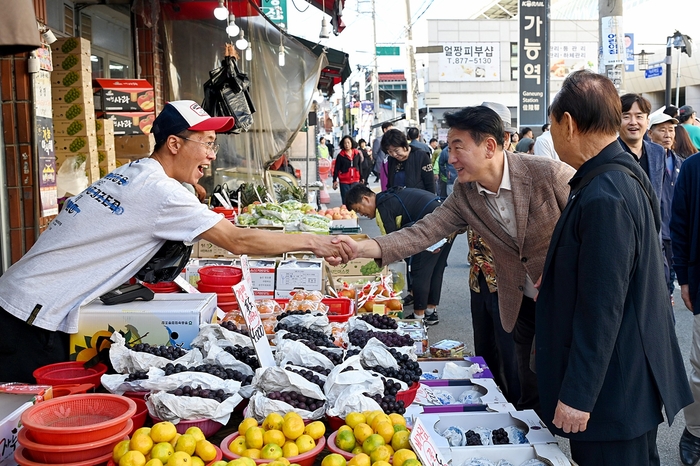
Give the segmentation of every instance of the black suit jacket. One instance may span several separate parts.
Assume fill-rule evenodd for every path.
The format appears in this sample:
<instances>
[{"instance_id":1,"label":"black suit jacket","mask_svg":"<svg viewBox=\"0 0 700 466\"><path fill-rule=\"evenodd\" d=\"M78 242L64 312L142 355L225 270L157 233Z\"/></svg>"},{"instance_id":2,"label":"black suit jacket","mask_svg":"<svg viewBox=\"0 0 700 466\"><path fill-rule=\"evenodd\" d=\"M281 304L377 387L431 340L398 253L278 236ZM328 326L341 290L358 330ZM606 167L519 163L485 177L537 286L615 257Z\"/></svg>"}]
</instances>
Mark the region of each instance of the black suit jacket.
<instances>
[{"instance_id":1,"label":"black suit jacket","mask_svg":"<svg viewBox=\"0 0 700 466\"><path fill-rule=\"evenodd\" d=\"M661 405L665 406L667 416L670 421L680 409L693 401L674 329L670 302L664 281L663 261L658 238L660 219L658 200L652 193L649 198L638 181L621 171L608 171L597 176L579 192L572 195L554 230L545 263L542 282L537 302L536 333L537 373L543 419L554 433L580 441L628 440L644 434L662 422ZM614 161L631 169L651 194L654 190L638 164L615 140L597 156L583 164L570 183L574 191L585 175L597 166ZM591 413L587 431L567 435L552 425L552 421L558 400L576 409Z\"/></svg>"}]
</instances>

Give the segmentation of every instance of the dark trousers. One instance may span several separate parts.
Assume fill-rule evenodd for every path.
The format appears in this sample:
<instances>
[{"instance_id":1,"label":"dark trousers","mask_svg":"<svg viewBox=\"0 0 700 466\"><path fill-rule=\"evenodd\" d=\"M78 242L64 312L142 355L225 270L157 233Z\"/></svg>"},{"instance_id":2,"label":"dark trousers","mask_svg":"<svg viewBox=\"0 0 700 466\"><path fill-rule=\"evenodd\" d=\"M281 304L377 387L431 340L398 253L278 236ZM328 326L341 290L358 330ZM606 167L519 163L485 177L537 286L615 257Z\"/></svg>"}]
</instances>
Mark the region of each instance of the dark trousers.
<instances>
[{"instance_id":1,"label":"dark trousers","mask_svg":"<svg viewBox=\"0 0 700 466\"><path fill-rule=\"evenodd\" d=\"M505 390L505 396L513 405L517 405L521 394L518 373L518 366L515 351L515 344L512 335L504 330L500 318L497 292L490 292L485 277L480 270L478 277L480 292L471 291L471 312L474 335L474 341L475 355L482 356L493 374L496 383Z\"/></svg>"},{"instance_id":2,"label":"dark trousers","mask_svg":"<svg viewBox=\"0 0 700 466\"><path fill-rule=\"evenodd\" d=\"M413 308L420 310L426 309L428 305L439 305L443 280L444 272L449 254L451 250L452 243L448 242L436 252L423 251L412 256L409 263L409 274L414 299Z\"/></svg>"},{"instance_id":3,"label":"dark trousers","mask_svg":"<svg viewBox=\"0 0 700 466\"><path fill-rule=\"evenodd\" d=\"M660 466L660 460L657 448L657 427L644 434L632 440L591 442L570 440L572 458L580 466L619 466L623 465L646 466Z\"/></svg>"},{"instance_id":4,"label":"dark trousers","mask_svg":"<svg viewBox=\"0 0 700 466\"><path fill-rule=\"evenodd\" d=\"M2 329L2 338L0 338L0 382L15 382L36 383L32 374L34 370L42 366L59 362L65 362L69 360L69 335L63 332L51 331L32 326L8 313L0 307L0 329Z\"/></svg>"},{"instance_id":5,"label":"dark trousers","mask_svg":"<svg viewBox=\"0 0 700 466\"><path fill-rule=\"evenodd\" d=\"M447 183L446 181L438 180L437 185L437 194L442 198L446 198L448 194L447 191Z\"/></svg>"},{"instance_id":6,"label":"dark trousers","mask_svg":"<svg viewBox=\"0 0 700 466\"><path fill-rule=\"evenodd\" d=\"M530 409L538 411L540 406L536 373L531 370L530 361L531 357L532 345L535 334L535 302L533 299L523 296L518 318L512 333L515 344L515 350L518 367L518 373L521 391L521 396L517 406L517 410Z\"/></svg>"},{"instance_id":7,"label":"dark trousers","mask_svg":"<svg viewBox=\"0 0 700 466\"><path fill-rule=\"evenodd\" d=\"M672 244L670 239L662 239L662 247L665 260L664 262L664 266L668 290L671 296L674 290L674 286L675 274L673 268L673 263L672 259L673 255L672 250Z\"/></svg>"},{"instance_id":8,"label":"dark trousers","mask_svg":"<svg viewBox=\"0 0 700 466\"><path fill-rule=\"evenodd\" d=\"M350 191L351 188L359 184L360 183L350 183L352 184L339 183L340 193L341 197L341 201L344 205L345 203L345 198L346 194Z\"/></svg>"}]
</instances>

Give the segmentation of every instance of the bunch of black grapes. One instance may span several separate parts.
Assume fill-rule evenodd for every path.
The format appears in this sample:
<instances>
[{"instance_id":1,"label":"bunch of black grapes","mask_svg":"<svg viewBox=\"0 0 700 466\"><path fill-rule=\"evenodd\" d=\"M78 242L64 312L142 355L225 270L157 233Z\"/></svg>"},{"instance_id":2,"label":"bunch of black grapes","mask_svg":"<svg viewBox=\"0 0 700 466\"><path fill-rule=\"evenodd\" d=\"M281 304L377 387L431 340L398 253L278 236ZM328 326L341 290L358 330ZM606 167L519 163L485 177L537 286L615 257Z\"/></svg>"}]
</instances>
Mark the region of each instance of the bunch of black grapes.
<instances>
[{"instance_id":1,"label":"bunch of black grapes","mask_svg":"<svg viewBox=\"0 0 700 466\"><path fill-rule=\"evenodd\" d=\"M468 430L465 435L466 435L467 445L470 446L482 445L482 443L480 435L476 433L472 430Z\"/></svg>"},{"instance_id":2,"label":"bunch of black grapes","mask_svg":"<svg viewBox=\"0 0 700 466\"><path fill-rule=\"evenodd\" d=\"M376 338L389 347L396 347L413 346L415 341L408 335L401 335L395 332L383 332L367 331L356 329L348 333L350 344L363 348L372 337Z\"/></svg>"},{"instance_id":3,"label":"bunch of black grapes","mask_svg":"<svg viewBox=\"0 0 700 466\"><path fill-rule=\"evenodd\" d=\"M403 400L396 400L396 395L401 387L399 383L382 378L384 386L384 394L383 396L379 394L370 395L366 391L363 395L373 399L377 402L385 413L392 413L405 414L405 404Z\"/></svg>"},{"instance_id":4,"label":"bunch of black grapes","mask_svg":"<svg viewBox=\"0 0 700 466\"><path fill-rule=\"evenodd\" d=\"M129 382L137 380L143 380L148 379L148 376L147 371L143 370L138 370L132 373L131 373L127 376L126 381Z\"/></svg>"},{"instance_id":5,"label":"bunch of black grapes","mask_svg":"<svg viewBox=\"0 0 700 466\"><path fill-rule=\"evenodd\" d=\"M210 364L202 364L197 366L191 367L187 370L194 372L201 372L208 373L225 380L233 380L240 381L242 385L248 385L252 382L253 376L244 374L236 370L235 370L221 366Z\"/></svg>"},{"instance_id":6,"label":"bunch of black grapes","mask_svg":"<svg viewBox=\"0 0 700 466\"><path fill-rule=\"evenodd\" d=\"M317 352L327 357L334 365L338 365L342 363L343 359L342 354L331 351L318 346L315 344L307 340L298 340L313 351Z\"/></svg>"},{"instance_id":7,"label":"bunch of black grapes","mask_svg":"<svg viewBox=\"0 0 700 466\"><path fill-rule=\"evenodd\" d=\"M239 345L234 345L222 348L227 352L233 356L237 360L249 366L254 370L260 367L259 361L253 348L244 347Z\"/></svg>"},{"instance_id":8,"label":"bunch of black grapes","mask_svg":"<svg viewBox=\"0 0 700 466\"><path fill-rule=\"evenodd\" d=\"M316 374L313 371L304 369L297 369L289 366L285 369L300 375L305 379L310 382L315 384L322 389L324 385L325 381L323 380Z\"/></svg>"},{"instance_id":9,"label":"bunch of black grapes","mask_svg":"<svg viewBox=\"0 0 700 466\"><path fill-rule=\"evenodd\" d=\"M239 329L233 321L226 321L224 322L220 322L220 325L230 331L241 334L241 335L248 336L249 334L247 328L245 328Z\"/></svg>"},{"instance_id":10,"label":"bunch of black grapes","mask_svg":"<svg viewBox=\"0 0 700 466\"><path fill-rule=\"evenodd\" d=\"M360 316L359 315L359 319L363 320L372 326L378 329L386 329L388 330L397 329L398 327L396 320L386 315L382 315L370 313L367 313Z\"/></svg>"},{"instance_id":11,"label":"bunch of black grapes","mask_svg":"<svg viewBox=\"0 0 700 466\"><path fill-rule=\"evenodd\" d=\"M285 318L286 317L296 315L306 315L321 316L324 314L319 312L315 312L315 313L310 310L293 310L291 311L286 311L277 316L276 319L279 321Z\"/></svg>"},{"instance_id":12,"label":"bunch of black grapes","mask_svg":"<svg viewBox=\"0 0 700 466\"><path fill-rule=\"evenodd\" d=\"M221 389L216 390L212 389L197 388L189 386L183 386L168 392L169 393L177 396L198 397L208 399L213 399L220 403L233 395L226 393Z\"/></svg>"},{"instance_id":13,"label":"bunch of black grapes","mask_svg":"<svg viewBox=\"0 0 700 466\"><path fill-rule=\"evenodd\" d=\"M346 360L351 357L360 353L361 351L361 349L357 348L346 350L344 360Z\"/></svg>"},{"instance_id":14,"label":"bunch of black grapes","mask_svg":"<svg viewBox=\"0 0 700 466\"><path fill-rule=\"evenodd\" d=\"M350 371L352 371L356 370L355 368L351 366L347 366L347 367L340 371L342 373Z\"/></svg>"},{"instance_id":15,"label":"bunch of black grapes","mask_svg":"<svg viewBox=\"0 0 700 466\"><path fill-rule=\"evenodd\" d=\"M324 403L323 401L304 396L300 393L291 391L279 392L281 391L274 391L267 395L270 399L283 401L297 409L301 409L309 411L314 411L322 407Z\"/></svg>"},{"instance_id":16,"label":"bunch of black grapes","mask_svg":"<svg viewBox=\"0 0 700 466\"><path fill-rule=\"evenodd\" d=\"M176 364L168 363L164 368L165 375L168 376L177 373L183 372L187 372L189 369L185 366L181 364Z\"/></svg>"},{"instance_id":17,"label":"bunch of black grapes","mask_svg":"<svg viewBox=\"0 0 700 466\"><path fill-rule=\"evenodd\" d=\"M163 345L159 346L152 346L147 343L139 343L130 347L126 346L130 349L137 352L142 352L165 358L171 360L175 360L187 354L187 351L178 346L167 346Z\"/></svg>"},{"instance_id":18,"label":"bunch of black grapes","mask_svg":"<svg viewBox=\"0 0 700 466\"><path fill-rule=\"evenodd\" d=\"M500 428L492 431L492 441L494 445L510 444L509 438L507 432L502 428Z\"/></svg>"},{"instance_id":19,"label":"bunch of black grapes","mask_svg":"<svg viewBox=\"0 0 700 466\"><path fill-rule=\"evenodd\" d=\"M414 383L419 381L422 374L420 366L416 361L412 361L408 355L399 353L398 351L393 348L388 349L399 365L399 369L390 368L386 368L382 366L365 367L365 369L372 370L385 376L401 380L408 384L410 386Z\"/></svg>"},{"instance_id":20,"label":"bunch of black grapes","mask_svg":"<svg viewBox=\"0 0 700 466\"><path fill-rule=\"evenodd\" d=\"M330 374L331 370L318 365L314 366L308 366L300 364L295 364L295 365L314 372L327 376Z\"/></svg>"},{"instance_id":21,"label":"bunch of black grapes","mask_svg":"<svg viewBox=\"0 0 700 466\"><path fill-rule=\"evenodd\" d=\"M285 330L290 333L284 335L283 339L302 340L308 340L318 346L335 347L333 340L322 332L317 331L298 325L288 325L282 322L279 322L274 331Z\"/></svg>"}]
</instances>

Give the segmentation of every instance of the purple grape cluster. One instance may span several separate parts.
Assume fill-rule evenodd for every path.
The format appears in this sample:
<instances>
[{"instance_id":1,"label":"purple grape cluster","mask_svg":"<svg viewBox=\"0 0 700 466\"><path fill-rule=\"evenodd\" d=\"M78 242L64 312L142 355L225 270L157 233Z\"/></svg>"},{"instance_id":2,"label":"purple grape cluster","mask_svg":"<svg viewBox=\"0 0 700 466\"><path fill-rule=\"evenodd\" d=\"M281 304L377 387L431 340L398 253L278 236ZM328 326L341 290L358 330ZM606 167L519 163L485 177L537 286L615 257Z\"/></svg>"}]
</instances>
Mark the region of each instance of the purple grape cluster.
<instances>
[{"instance_id":1,"label":"purple grape cluster","mask_svg":"<svg viewBox=\"0 0 700 466\"><path fill-rule=\"evenodd\" d=\"M308 366L301 364L293 364L295 365L314 372L327 376L330 374L331 370L318 365L314 366Z\"/></svg>"},{"instance_id":2,"label":"purple grape cluster","mask_svg":"<svg viewBox=\"0 0 700 466\"><path fill-rule=\"evenodd\" d=\"M394 330L398 328L396 320L386 315L382 315L370 313L362 314L358 318L366 322L377 329L381 329Z\"/></svg>"},{"instance_id":3,"label":"purple grape cluster","mask_svg":"<svg viewBox=\"0 0 700 466\"><path fill-rule=\"evenodd\" d=\"M383 332L367 331L356 329L348 333L350 344L363 348L372 337L378 339L387 346L392 347L414 346L414 342L410 335L401 335L395 332Z\"/></svg>"},{"instance_id":4,"label":"purple grape cluster","mask_svg":"<svg viewBox=\"0 0 700 466\"><path fill-rule=\"evenodd\" d=\"M189 386L183 386L168 392L169 393L177 396L194 397L198 397L208 399L213 399L220 403L232 396L231 394L225 393L223 389L217 389L219 390L197 388Z\"/></svg>"},{"instance_id":5,"label":"purple grape cluster","mask_svg":"<svg viewBox=\"0 0 700 466\"><path fill-rule=\"evenodd\" d=\"M298 340L310 349L323 355L327 357L334 365L338 365L342 363L343 359L342 354L336 353L332 351L322 348L309 341L305 340Z\"/></svg>"},{"instance_id":6,"label":"purple grape cluster","mask_svg":"<svg viewBox=\"0 0 700 466\"><path fill-rule=\"evenodd\" d=\"M286 317L296 315L308 315L321 316L324 314L319 312L315 312L315 313L310 310L293 310L291 311L286 311L277 316L276 319L279 321L285 318Z\"/></svg>"},{"instance_id":7,"label":"purple grape cluster","mask_svg":"<svg viewBox=\"0 0 700 466\"><path fill-rule=\"evenodd\" d=\"M288 325L280 321L275 328L275 331L284 330L288 332L284 335L283 339L302 340L308 340L318 346L334 347L334 342L330 337L321 332L309 329L299 325Z\"/></svg>"},{"instance_id":8,"label":"purple grape cluster","mask_svg":"<svg viewBox=\"0 0 700 466\"><path fill-rule=\"evenodd\" d=\"M178 346L167 346L163 345L159 346L152 346L147 343L139 343L132 346L127 345L127 348L137 352L142 352L165 358L171 360L175 360L187 354L187 351Z\"/></svg>"},{"instance_id":9,"label":"purple grape cluster","mask_svg":"<svg viewBox=\"0 0 700 466\"><path fill-rule=\"evenodd\" d=\"M500 428L492 431L492 441L494 445L501 445L510 444L510 441L507 432L502 428Z\"/></svg>"},{"instance_id":10,"label":"purple grape cluster","mask_svg":"<svg viewBox=\"0 0 700 466\"><path fill-rule=\"evenodd\" d=\"M354 348L346 351L344 356L344 360L346 360L351 357L360 353L361 351L362 350L358 348Z\"/></svg>"},{"instance_id":11,"label":"purple grape cluster","mask_svg":"<svg viewBox=\"0 0 700 466\"><path fill-rule=\"evenodd\" d=\"M376 394L374 396L364 391L363 395L376 401L385 413L392 413L405 414L405 404L403 400L396 400L396 395L401 387L399 383L382 378L384 386L384 395Z\"/></svg>"},{"instance_id":12,"label":"purple grape cluster","mask_svg":"<svg viewBox=\"0 0 700 466\"><path fill-rule=\"evenodd\" d=\"M249 385L253 379L253 375L246 375L236 370L212 364L202 364L197 366L189 368L189 371L196 372L205 372L225 380L233 380L240 381L242 385Z\"/></svg>"},{"instance_id":13,"label":"purple grape cluster","mask_svg":"<svg viewBox=\"0 0 700 466\"><path fill-rule=\"evenodd\" d=\"M393 348L388 349L399 365L399 369L387 368L380 366L365 367L365 369L371 370L379 373L387 377L402 380L410 386L414 383L419 381L422 374L420 366L416 361L412 361L408 355L399 353L398 351Z\"/></svg>"},{"instance_id":14,"label":"purple grape cluster","mask_svg":"<svg viewBox=\"0 0 700 466\"><path fill-rule=\"evenodd\" d=\"M260 364L255 351L253 348L244 347L239 345L234 345L222 348L227 352L233 356L237 360L249 366L254 370L260 367Z\"/></svg>"},{"instance_id":15,"label":"purple grape cluster","mask_svg":"<svg viewBox=\"0 0 700 466\"><path fill-rule=\"evenodd\" d=\"M275 391L268 394L268 398L275 400L283 401L297 409L301 409L309 411L314 411L322 407L324 403L323 401L304 396L300 393L292 391L283 391L285 392Z\"/></svg>"},{"instance_id":16,"label":"purple grape cluster","mask_svg":"<svg viewBox=\"0 0 700 466\"><path fill-rule=\"evenodd\" d=\"M482 441L480 435L476 433L472 430L468 430L465 434L467 442L467 445L470 446L482 445Z\"/></svg>"},{"instance_id":17,"label":"purple grape cluster","mask_svg":"<svg viewBox=\"0 0 700 466\"><path fill-rule=\"evenodd\" d=\"M313 371L304 369L296 369L289 366L285 369L300 375L305 379L310 382L315 384L322 389L324 385L325 381L324 381L316 374Z\"/></svg>"},{"instance_id":18,"label":"purple grape cluster","mask_svg":"<svg viewBox=\"0 0 700 466\"><path fill-rule=\"evenodd\" d=\"M138 370L132 373L131 373L127 376L126 381L129 382L137 380L143 380L148 379L147 371L143 370Z\"/></svg>"},{"instance_id":19,"label":"purple grape cluster","mask_svg":"<svg viewBox=\"0 0 700 466\"><path fill-rule=\"evenodd\" d=\"M181 364L176 364L168 363L164 368L165 375L168 376L177 373L183 372L187 372L189 369L185 366Z\"/></svg>"},{"instance_id":20,"label":"purple grape cluster","mask_svg":"<svg viewBox=\"0 0 700 466\"><path fill-rule=\"evenodd\" d=\"M249 334L247 328L239 329L233 321L226 321L224 322L220 322L220 325L230 331L241 334L241 335L248 336Z\"/></svg>"}]
</instances>

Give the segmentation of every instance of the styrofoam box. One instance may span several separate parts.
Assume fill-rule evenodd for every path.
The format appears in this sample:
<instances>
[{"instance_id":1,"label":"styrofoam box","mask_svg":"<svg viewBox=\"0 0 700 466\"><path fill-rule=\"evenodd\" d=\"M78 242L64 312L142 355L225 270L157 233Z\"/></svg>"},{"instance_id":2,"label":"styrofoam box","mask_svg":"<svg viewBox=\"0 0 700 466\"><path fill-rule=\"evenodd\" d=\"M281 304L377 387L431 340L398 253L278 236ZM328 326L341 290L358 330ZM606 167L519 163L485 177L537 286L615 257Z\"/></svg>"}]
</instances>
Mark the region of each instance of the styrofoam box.
<instances>
[{"instance_id":1,"label":"styrofoam box","mask_svg":"<svg viewBox=\"0 0 700 466\"><path fill-rule=\"evenodd\" d=\"M460 465L473 458L484 458L495 463L501 460L505 460L517 466L529 460L537 458L541 460L545 460L554 466L572 466L570 461L557 445L553 444L545 444L543 445L528 445L484 447L482 446L476 446L456 449L452 449L451 455L452 465Z\"/></svg>"},{"instance_id":2,"label":"styrofoam box","mask_svg":"<svg viewBox=\"0 0 700 466\"><path fill-rule=\"evenodd\" d=\"M29 394L23 395L16 394L0 393L0 464L4 464L5 460L12 461L13 454L19 445L17 438L17 433L19 429L21 420L21 416L24 411L33 405L34 395ZM16 464L8 462L7 464Z\"/></svg>"},{"instance_id":3,"label":"styrofoam box","mask_svg":"<svg viewBox=\"0 0 700 466\"><path fill-rule=\"evenodd\" d=\"M435 444L441 451L450 450L454 451L462 449L469 449L475 447L451 447L446 439L439 434L451 426L461 427L465 431L478 427L483 427L489 429L496 429L509 426L517 427L523 430L528 441L531 445L538 444L556 443L556 439L547 428L544 423L533 410L491 413L487 412L471 412L428 414L417 415L430 433ZM515 445L497 445L488 448L496 447L511 448Z\"/></svg>"},{"instance_id":4,"label":"styrofoam box","mask_svg":"<svg viewBox=\"0 0 700 466\"><path fill-rule=\"evenodd\" d=\"M418 391L415 402L424 405L423 413L456 412L460 412L470 410L486 410L488 403L509 403L495 382L491 379L479 379L477 380L463 381L458 385L432 387L422 384ZM482 404L466 404L434 405L430 404L423 396L422 390L431 390L436 391L449 392L456 400L465 390L473 389L481 393Z\"/></svg>"},{"instance_id":5,"label":"styrofoam box","mask_svg":"<svg viewBox=\"0 0 700 466\"><path fill-rule=\"evenodd\" d=\"M273 291L275 288L275 273L277 264L275 260L248 260L253 290L268 291ZM240 261L235 259L234 264L236 266L240 266Z\"/></svg>"},{"instance_id":6,"label":"styrofoam box","mask_svg":"<svg viewBox=\"0 0 700 466\"><path fill-rule=\"evenodd\" d=\"M433 375L443 382L439 385L448 385L447 379L442 379L442 370L447 362L451 362L464 367L470 367L476 363L482 370L482 372L477 372L473 374L472 379L477 378L486 378L493 379L493 375L482 357L476 356L471 356L471 357L437 360L438 359L424 360L418 360L422 373L429 373Z\"/></svg>"},{"instance_id":7,"label":"styrofoam box","mask_svg":"<svg viewBox=\"0 0 700 466\"><path fill-rule=\"evenodd\" d=\"M307 290L321 290L323 282L323 259L315 259L313 260L296 260L283 261L278 265L277 269L276 290L291 290L295 288L303 288Z\"/></svg>"}]
</instances>

